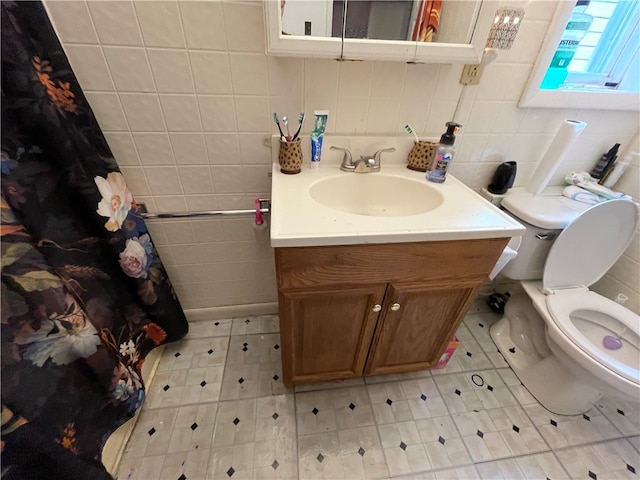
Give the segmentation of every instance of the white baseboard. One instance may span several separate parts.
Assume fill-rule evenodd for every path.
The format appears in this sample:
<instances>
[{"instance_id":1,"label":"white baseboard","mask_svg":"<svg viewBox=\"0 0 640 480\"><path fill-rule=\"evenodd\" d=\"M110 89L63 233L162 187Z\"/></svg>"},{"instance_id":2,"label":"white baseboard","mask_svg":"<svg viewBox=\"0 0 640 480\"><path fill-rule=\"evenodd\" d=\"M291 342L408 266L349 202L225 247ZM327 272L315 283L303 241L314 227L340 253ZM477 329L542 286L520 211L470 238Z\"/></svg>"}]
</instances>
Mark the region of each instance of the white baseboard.
<instances>
[{"instance_id":1,"label":"white baseboard","mask_svg":"<svg viewBox=\"0 0 640 480\"><path fill-rule=\"evenodd\" d=\"M227 319L237 317L257 315L266 315L278 313L278 302L271 302L268 303L236 305L213 307L194 309L189 309L185 310L185 314L189 322Z\"/></svg>"}]
</instances>

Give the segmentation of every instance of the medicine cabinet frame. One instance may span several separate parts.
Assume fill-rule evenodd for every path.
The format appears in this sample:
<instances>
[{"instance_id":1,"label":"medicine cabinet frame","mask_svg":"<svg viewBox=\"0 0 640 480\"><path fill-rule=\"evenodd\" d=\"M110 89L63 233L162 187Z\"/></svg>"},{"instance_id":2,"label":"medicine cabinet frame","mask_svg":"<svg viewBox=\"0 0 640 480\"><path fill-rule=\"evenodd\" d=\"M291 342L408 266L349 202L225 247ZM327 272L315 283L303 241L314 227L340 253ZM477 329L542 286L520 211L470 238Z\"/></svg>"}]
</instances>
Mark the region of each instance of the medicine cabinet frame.
<instances>
[{"instance_id":1,"label":"medicine cabinet frame","mask_svg":"<svg viewBox=\"0 0 640 480\"><path fill-rule=\"evenodd\" d=\"M621 91L606 89L595 89L588 91L554 90L543 90L539 88L549 66L566 26L575 6L575 2L571 1L566 2L560 1L542 47L519 102L518 106L528 108L564 108L604 110L640 111L640 96L638 92Z\"/></svg>"},{"instance_id":2,"label":"medicine cabinet frame","mask_svg":"<svg viewBox=\"0 0 640 480\"><path fill-rule=\"evenodd\" d=\"M494 0L483 0L477 8L476 22L469 28L473 31L470 44L464 44L429 42L419 42L329 37L311 37L287 35L282 35L280 0L265 0L265 20L267 39L267 54L277 56L336 59L341 60L364 60L397 61L416 63L469 63L476 64L480 62L485 47L487 36L499 2Z\"/></svg>"}]
</instances>

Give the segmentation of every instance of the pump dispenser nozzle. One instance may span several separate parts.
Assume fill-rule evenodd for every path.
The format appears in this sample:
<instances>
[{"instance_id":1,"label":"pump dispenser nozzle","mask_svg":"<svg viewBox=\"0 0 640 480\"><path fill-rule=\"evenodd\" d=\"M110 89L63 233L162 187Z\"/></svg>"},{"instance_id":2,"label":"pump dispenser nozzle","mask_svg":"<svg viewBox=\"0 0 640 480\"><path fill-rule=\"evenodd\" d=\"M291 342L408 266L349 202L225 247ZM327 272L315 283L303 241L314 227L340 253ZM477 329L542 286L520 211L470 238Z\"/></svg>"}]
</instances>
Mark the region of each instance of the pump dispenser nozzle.
<instances>
[{"instance_id":1,"label":"pump dispenser nozzle","mask_svg":"<svg viewBox=\"0 0 640 480\"><path fill-rule=\"evenodd\" d=\"M445 133L443 133L440 139L440 144L447 145L453 145L455 141L455 135L461 126L460 124L453 122L448 122L444 125L446 125L447 129Z\"/></svg>"}]
</instances>

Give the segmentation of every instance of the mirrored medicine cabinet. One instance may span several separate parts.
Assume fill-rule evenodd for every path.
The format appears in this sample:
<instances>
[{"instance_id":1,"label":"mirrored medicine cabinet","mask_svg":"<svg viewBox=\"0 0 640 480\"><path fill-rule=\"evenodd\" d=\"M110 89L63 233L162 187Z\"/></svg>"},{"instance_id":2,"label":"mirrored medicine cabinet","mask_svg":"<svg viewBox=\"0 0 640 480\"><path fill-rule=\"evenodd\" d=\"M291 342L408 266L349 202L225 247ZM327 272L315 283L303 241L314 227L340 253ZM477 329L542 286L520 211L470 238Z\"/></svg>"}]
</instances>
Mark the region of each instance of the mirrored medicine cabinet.
<instances>
[{"instance_id":1,"label":"mirrored medicine cabinet","mask_svg":"<svg viewBox=\"0 0 640 480\"><path fill-rule=\"evenodd\" d=\"M266 0L265 5L268 53L272 55L349 60L376 60L424 63L479 63L498 2L491 0L444 0L440 2L405 0ZM435 5L431 11L425 10Z\"/></svg>"}]
</instances>

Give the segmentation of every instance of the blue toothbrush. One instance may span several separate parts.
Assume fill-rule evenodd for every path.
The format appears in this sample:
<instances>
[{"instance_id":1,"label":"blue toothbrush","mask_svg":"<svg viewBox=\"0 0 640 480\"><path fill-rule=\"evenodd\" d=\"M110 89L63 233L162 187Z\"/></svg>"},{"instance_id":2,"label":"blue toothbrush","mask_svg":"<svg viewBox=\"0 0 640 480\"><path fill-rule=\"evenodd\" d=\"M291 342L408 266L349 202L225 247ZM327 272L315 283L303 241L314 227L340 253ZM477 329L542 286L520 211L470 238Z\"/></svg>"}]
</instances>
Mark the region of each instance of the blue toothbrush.
<instances>
[{"instance_id":1,"label":"blue toothbrush","mask_svg":"<svg viewBox=\"0 0 640 480\"><path fill-rule=\"evenodd\" d=\"M302 111L299 115L299 125L297 130L294 135L292 139L292 141L295 141L297 138L301 130L302 125L305 115Z\"/></svg>"},{"instance_id":2,"label":"blue toothbrush","mask_svg":"<svg viewBox=\"0 0 640 480\"><path fill-rule=\"evenodd\" d=\"M280 133L280 139L282 140L286 140L286 138L284 135L279 122L278 114L275 112L274 111L273 116L274 120L277 126Z\"/></svg>"}]
</instances>

